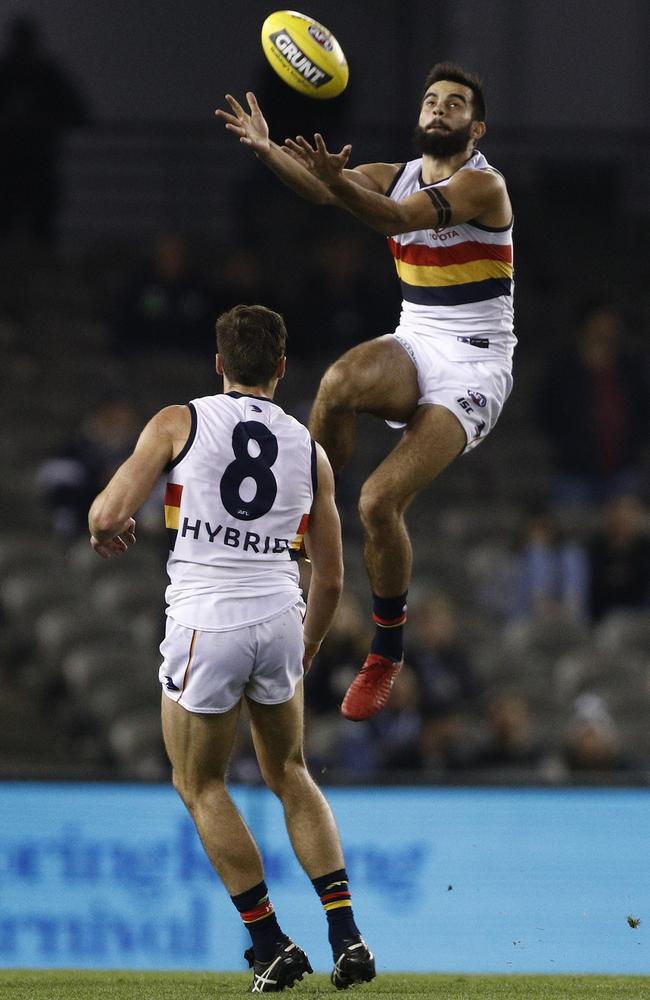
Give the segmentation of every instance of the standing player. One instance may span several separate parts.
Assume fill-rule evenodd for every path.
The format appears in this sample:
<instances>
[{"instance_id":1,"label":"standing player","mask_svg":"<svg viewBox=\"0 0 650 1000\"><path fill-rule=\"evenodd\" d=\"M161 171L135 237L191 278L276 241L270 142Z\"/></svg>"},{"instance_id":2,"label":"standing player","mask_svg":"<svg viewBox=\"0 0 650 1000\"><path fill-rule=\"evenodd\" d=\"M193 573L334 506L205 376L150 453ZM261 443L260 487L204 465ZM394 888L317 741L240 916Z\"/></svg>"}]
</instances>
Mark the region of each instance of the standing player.
<instances>
[{"instance_id":1,"label":"standing player","mask_svg":"<svg viewBox=\"0 0 650 1000\"><path fill-rule=\"evenodd\" d=\"M306 429L272 401L278 380L284 376L286 331L282 318L264 306L238 306L218 318L216 370L224 378L224 393L163 409L146 425L132 454L93 503L88 517L92 545L100 556L120 555L135 541L134 514L150 494L164 469L169 473L164 512L170 540L167 624L161 669L163 734L176 788L193 817L205 849L251 935L252 947L245 955L255 972L250 992L278 992L312 971L306 954L283 934L269 899L259 850L226 790L225 776L244 696L247 702L256 754L265 783L281 798L291 843L325 908L335 964L331 979L337 990L375 977L374 960L356 926L339 837L330 808L308 772L303 755L303 677L331 623L342 587L341 537L329 461ZM303 539L311 560L312 572L304 624L297 560Z\"/></svg>"},{"instance_id":2,"label":"standing player","mask_svg":"<svg viewBox=\"0 0 650 1000\"><path fill-rule=\"evenodd\" d=\"M269 131L254 95L248 92L249 113L229 94L230 112L217 110L229 130L297 194L318 204L339 206L387 237L404 294L400 323L395 333L359 345L342 356L323 376L311 415L311 433L324 447L336 473L352 454L357 413L370 413L406 428L400 442L365 482L360 495L360 513L365 532L365 558L373 593L373 617L376 627L370 653L343 700L342 713L354 721L368 718L384 707L402 660L402 637L413 552L403 516L414 497L460 454L476 446L491 431L511 390L513 349L512 211L504 179L475 147L486 131L486 109L481 85L476 77L452 63L436 64L426 79L414 138L422 156L405 164L377 163L346 169L352 146L331 154L318 133L311 145L302 136L280 148L269 139Z\"/></svg>"}]
</instances>

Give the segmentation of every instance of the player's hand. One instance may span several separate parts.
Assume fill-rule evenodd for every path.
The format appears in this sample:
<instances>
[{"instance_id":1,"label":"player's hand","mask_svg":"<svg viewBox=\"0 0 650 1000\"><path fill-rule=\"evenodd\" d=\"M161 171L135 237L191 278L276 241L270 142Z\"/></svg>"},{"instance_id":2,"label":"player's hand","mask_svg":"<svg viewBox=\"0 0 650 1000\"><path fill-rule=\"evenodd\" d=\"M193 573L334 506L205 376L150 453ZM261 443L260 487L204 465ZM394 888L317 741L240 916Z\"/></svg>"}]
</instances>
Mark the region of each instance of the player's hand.
<instances>
[{"instance_id":1,"label":"player's hand","mask_svg":"<svg viewBox=\"0 0 650 1000\"><path fill-rule=\"evenodd\" d=\"M100 540L91 534L90 543L95 552L103 559L107 559L113 556L122 555L132 545L136 543L135 526L135 520L130 517L123 530L111 538Z\"/></svg>"},{"instance_id":2,"label":"player's hand","mask_svg":"<svg viewBox=\"0 0 650 1000\"><path fill-rule=\"evenodd\" d=\"M352 148L351 144L347 144L337 153L332 153L328 150L321 134L315 133L313 146L301 135L297 136L295 140L287 139L284 147L286 152L328 187L334 188L343 176L343 172L349 160Z\"/></svg>"},{"instance_id":3,"label":"player's hand","mask_svg":"<svg viewBox=\"0 0 650 1000\"><path fill-rule=\"evenodd\" d=\"M248 146L256 153L268 152L270 148L269 127L261 111L254 93L248 91L246 95L249 107L249 112L245 111L240 103L230 94L225 95L230 108L230 112L220 109L215 110L215 115L224 121L227 130L239 137L240 142Z\"/></svg>"},{"instance_id":4,"label":"player's hand","mask_svg":"<svg viewBox=\"0 0 650 1000\"><path fill-rule=\"evenodd\" d=\"M303 670L304 674L307 674L312 664L314 658L320 648L321 642L315 643L305 642L303 660Z\"/></svg>"}]
</instances>

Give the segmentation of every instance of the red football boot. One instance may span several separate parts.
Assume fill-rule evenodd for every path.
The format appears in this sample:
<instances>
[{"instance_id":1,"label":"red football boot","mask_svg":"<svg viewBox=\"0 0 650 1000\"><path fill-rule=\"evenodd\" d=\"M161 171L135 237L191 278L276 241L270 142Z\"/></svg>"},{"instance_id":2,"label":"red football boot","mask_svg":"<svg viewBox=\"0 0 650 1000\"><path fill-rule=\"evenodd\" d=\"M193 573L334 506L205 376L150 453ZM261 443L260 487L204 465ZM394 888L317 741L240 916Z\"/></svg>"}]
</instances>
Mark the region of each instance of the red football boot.
<instances>
[{"instance_id":1,"label":"red football boot","mask_svg":"<svg viewBox=\"0 0 650 1000\"><path fill-rule=\"evenodd\" d=\"M362 721L370 718L379 712L387 703L394 680L402 666L403 660L396 662L383 656L370 652L361 669L347 690L341 706L341 712L344 717L353 721Z\"/></svg>"}]
</instances>

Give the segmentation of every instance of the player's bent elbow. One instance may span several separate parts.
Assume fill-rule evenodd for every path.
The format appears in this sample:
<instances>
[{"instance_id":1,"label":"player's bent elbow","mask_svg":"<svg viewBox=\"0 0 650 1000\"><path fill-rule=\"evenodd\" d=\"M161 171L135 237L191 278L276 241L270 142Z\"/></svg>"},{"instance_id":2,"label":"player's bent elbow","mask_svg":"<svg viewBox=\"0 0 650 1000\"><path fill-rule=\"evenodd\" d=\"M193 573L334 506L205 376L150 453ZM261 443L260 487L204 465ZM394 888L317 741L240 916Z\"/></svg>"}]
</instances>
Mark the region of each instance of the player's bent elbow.
<instances>
[{"instance_id":1,"label":"player's bent elbow","mask_svg":"<svg viewBox=\"0 0 650 1000\"><path fill-rule=\"evenodd\" d=\"M310 589L317 596L320 604L331 603L337 603L343 591L343 572L333 573L328 573L325 578L319 576L316 572L312 571L312 577Z\"/></svg>"}]
</instances>

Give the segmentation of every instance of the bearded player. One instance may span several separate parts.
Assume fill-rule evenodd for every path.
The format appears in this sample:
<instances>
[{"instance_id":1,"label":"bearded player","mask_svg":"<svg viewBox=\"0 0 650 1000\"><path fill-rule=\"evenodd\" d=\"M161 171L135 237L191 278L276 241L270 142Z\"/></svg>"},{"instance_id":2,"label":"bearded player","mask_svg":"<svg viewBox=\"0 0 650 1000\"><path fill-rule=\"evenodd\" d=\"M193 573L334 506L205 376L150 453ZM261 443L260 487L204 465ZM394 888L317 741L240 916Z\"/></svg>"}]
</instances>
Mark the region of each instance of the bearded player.
<instances>
[{"instance_id":1,"label":"bearded player","mask_svg":"<svg viewBox=\"0 0 650 1000\"><path fill-rule=\"evenodd\" d=\"M352 454L357 414L367 412L405 428L399 442L363 485L358 506L365 533L365 559L372 590L375 633L368 656L341 703L344 716L357 721L371 717L384 706L402 662L407 593L412 569L412 551L404 515L412 500L458 456L483 441L496 422L512 387L513 321L512 210L504 179L476 147L486 131L486 107L480 80L453 63L435 65L426 79L414 138L421 157L406 163L373 163L347 169L352 146L332 154L319 133L311 144L302 135L280 147L270 140L268 127L253 93L247 93L249 113L229 94L230 111L216 111L228 129L298 195L317 204L340 207L387 237L402 288L403 304L397 331L354 347L333 364L323 376L310 418L310 433L324 448L336 473Z\"/></svg>"}]
</instances>

